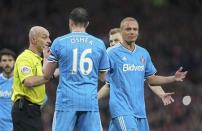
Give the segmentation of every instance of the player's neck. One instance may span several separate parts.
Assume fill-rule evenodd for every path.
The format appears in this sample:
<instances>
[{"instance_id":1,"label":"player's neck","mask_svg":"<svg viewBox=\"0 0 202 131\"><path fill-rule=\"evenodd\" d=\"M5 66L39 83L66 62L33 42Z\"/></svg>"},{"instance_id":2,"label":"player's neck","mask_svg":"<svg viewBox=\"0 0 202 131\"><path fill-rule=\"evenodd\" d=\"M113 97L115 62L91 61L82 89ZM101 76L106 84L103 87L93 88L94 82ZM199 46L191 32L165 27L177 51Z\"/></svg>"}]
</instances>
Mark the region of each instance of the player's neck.
<instances>
[{"instance_id":1,"label":"player's neck","mask_svg":"<svg viewBox=\"0 0 202 131\"><path fill-rule=\"evenodd\" d=\"M86 32L86 29L83 27L76 27L72 28L72 31L70 32Z\"/></svg>"},{"instance_id":2,"label":"player's neck","mask_svg":"<svg viewBox=\"0 0 202 131\"><path fill-rule=\"evenodd\" d=\"M8 79L12 77L13 77L13 71L9 73L3 72L2 72L4 77Z\"/></svg>"},{"instance_id":3,"label":"player's neck","mask_svg":"<svg viewBox=\"0 0 202 131\"><path fill-rule=\"evenodd\" d=\"M123 41L123 46L127 49L131 51L134 51L135 49L135 42L133 42L129 43L125 41L124 43Z\"/></svg>"}]
</instances>

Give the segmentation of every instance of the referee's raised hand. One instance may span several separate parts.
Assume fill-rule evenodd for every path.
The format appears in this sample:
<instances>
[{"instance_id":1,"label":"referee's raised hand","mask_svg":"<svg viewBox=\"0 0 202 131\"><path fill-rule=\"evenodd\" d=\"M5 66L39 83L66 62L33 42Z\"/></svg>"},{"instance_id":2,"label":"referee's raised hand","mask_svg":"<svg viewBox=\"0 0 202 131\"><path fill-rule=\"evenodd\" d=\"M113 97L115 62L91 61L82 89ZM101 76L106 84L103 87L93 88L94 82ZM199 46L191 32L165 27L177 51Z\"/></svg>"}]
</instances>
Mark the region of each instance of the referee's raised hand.
<instances>
[{"instance_id":1,"label":"referee's raised hand","mask_svg":"<svg viewBox=\"0 0 202 131\"><path fill-rule=\"evenodd\" d=\"M43 49L43 55L44 59L47 59L50 54L50 47L46 45L45 45Z\"/></svg>"}]
</instances>

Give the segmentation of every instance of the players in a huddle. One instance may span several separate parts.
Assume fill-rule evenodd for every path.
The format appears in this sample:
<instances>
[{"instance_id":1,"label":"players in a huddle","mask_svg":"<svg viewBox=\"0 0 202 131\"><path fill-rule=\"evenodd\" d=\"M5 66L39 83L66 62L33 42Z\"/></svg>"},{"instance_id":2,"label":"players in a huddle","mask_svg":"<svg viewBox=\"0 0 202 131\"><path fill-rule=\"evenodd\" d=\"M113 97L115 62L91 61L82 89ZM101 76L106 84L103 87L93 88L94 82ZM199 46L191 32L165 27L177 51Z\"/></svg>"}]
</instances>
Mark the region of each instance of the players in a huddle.
<instances>
[{"instance_id":1,"label":"players in a huddle","mask_svg":"<svg viewBox=\"0 0 202 131\"><path fill-rule=\"evenodd\" d=\"M14 131L27 130L34 130L43 131L40 108L45 99L45 84L53 75L57 77L60 73L59 82L57 87L56 96L55 110L52 128L53 131L72 131L76 127L78 131L101 131L102 127L99 113L98 100L109 95L110 95L109 105L111 116L109 131L124 131L128 130L143 131L150 131L145 109L144 88L144 81L148 83L151 90L162 99L165 106L175 101L171 96L174 93L165 93L160 85L170 83L177 81L183 81L188 71L182 71L182 67L178 69L173 76L160 76L156 75L157 70L153 64L149 53L146 49L140 46L136 43L139 33L139 25L136 19L131 17L127 17L122 20L120 24L120 28L111 29L109 33L109 42L111 47L106 50L105 45L103 41L91 35L86 32L89 23L88 12L83 8L74 8L69 15L69 25L70 33L55 39L49 51L49 46L51 42L48 30L40 26L31 27L29 34L30 45L28 49L18 56L15 66L14 73L14 85L13 82L13 69L15 61L15 53L9 50L4 50L0 51L0 65L3 70L0 76L0 125L1 129L9 130L13 129L11 117L7 112L11 112L11 101L9 100L11 96L11 88L13 83L13 90L12 99L13 103L12 114ZM106 79L106 83L97 94L98 79L105 81ZM42 52L45 58L43 68L41 63L42 59ZM32 117L31 122L28 122L30 117ZM55 68L59 65L59 70Z\"/></svg>"}]
</instances>

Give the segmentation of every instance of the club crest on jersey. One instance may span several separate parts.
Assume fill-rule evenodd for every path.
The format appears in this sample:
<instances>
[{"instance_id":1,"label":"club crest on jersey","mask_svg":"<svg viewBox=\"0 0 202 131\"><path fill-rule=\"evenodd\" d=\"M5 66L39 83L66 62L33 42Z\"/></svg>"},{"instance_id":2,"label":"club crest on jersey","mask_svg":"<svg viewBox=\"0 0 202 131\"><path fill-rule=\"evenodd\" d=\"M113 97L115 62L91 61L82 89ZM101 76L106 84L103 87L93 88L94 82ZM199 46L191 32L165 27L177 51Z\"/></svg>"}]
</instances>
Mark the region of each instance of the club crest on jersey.
<instances>
[{"instance_id":1,"label":"club crest on jersey","mask_svg":"<svg viewBox=\"0 0 202 131\"><path fill-rule=\"evenodd\" d=\"M31 68L27 66L23 66L22 68L21 66L21 72L24 74L29 74L31 72Z\"/></svg>"},{"instance_id":2,"label":"club crest on jersey","mask_svg":"<svg viewBox=\"0 0 202 131\"><path fill-rule=\"evenodd\" d=\"M140 60L141 64L145 64L145 60L143 56L141 56Z\"/></svg>"}]
</instances>

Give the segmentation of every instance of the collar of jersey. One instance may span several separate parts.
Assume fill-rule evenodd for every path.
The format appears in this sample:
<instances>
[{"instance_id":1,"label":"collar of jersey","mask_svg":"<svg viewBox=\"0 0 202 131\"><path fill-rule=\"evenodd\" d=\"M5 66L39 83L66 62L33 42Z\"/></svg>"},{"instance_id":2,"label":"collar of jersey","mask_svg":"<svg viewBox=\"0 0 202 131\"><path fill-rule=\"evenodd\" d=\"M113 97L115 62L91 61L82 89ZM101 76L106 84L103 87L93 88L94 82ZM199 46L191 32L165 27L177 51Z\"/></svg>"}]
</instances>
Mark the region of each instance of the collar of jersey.
<instances>
[{"instance_id":1,"label":"collar of jersey","mask_svg":"<svg viewBox=\"0 0 202 131\"><path fill-rule=\"evenodd\" d=\"M79 34L87 34L87 32L72 32L70 33Z\"/></svg>"},{"instance_id":2,"label":"collar of jersey","mask_svg":"<svg viewBox=\"0 0 202 131\"><path fill-rule=\"evenodd\" d=\"M124 45L120 44L122 48L123 49L127 52L131 54L136 52L137 48L137 45L135 43L135 49L132 51L131 51L123 46Z\"/></svg>"},{"instance_id":3,"label":"collar of jersey","mask_svg":"<svg viewBox=\"0 0 202 131\"><path fill-rule=\"evenodd\" d=\"M1 77L5 80L8 80L14 78L12 77L8 78L4 77L3 73L1 73L0 76Z\"/></svg>"}]
</instances>

